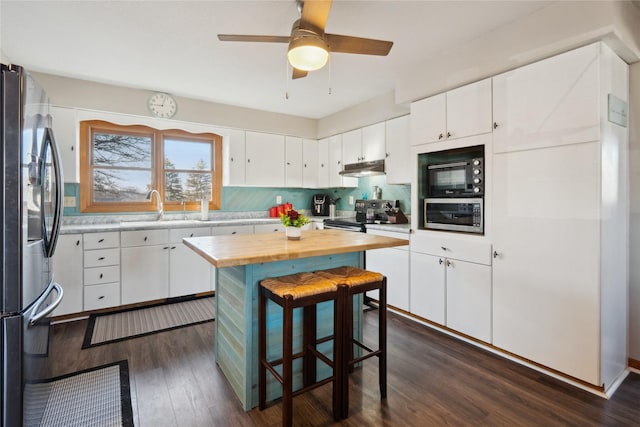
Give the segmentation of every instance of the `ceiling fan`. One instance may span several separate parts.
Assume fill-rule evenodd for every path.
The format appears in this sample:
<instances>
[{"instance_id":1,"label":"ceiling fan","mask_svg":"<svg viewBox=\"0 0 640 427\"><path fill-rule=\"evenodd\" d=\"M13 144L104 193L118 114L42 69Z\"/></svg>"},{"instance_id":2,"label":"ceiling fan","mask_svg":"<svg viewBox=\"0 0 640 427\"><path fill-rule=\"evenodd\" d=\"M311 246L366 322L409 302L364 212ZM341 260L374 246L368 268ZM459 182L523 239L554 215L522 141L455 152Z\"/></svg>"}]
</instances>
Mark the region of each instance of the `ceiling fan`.
<instances>
[{"instance_id":1,"label":"ceiling fan","mask_svg":"<svg viewBox=\"0 0 640 427\"><path fill-rule=\"evenodd\" d=\"M261 42L284 43L289 43L287 57L293 68L293 79L305 77L309 72L322 68L326 63L330 52L387 56L394 42L373 39L324 33L324 30L331 6L332 0L297 0L298 8L302 17L294 22L290 36L240 35L218 34L219 41Z\"/></svg>"}]
</instances>

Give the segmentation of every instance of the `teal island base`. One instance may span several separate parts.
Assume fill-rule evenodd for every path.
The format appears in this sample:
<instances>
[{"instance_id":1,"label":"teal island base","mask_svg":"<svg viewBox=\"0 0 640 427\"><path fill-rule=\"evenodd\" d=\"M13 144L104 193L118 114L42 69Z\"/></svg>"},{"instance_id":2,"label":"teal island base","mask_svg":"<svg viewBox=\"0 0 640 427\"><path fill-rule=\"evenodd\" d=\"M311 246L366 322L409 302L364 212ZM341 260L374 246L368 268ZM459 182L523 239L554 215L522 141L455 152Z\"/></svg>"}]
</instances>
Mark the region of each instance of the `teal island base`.
<instances>
[{"instance_id":1,"label":"teal island base","mask_svg":"<svg viewBox=\"0 0 640 427\"><path fill-rule=\"evenodd\" d=\"M258 290L259 282L264 278L281 276L300 272L313 271L343 266L353 266L364 268L364 252L352 252L348 253L229 267L216 268L216 347L215 354L217 363L246 410L250 410L258 405ZM268 356L270 360L280 358L282 354L282 316L280 307L269 301L267 307L267 316ZM318 304L317 337L329 336L333 329L333 302ZM301 343L301 312L298 308L294 316L294 352L300 351ZM281 387L271 375L267 375L270 381L267 386L267 399L271 400L281 396ZM362 310L354 310L354 337L360 338L362 333ZM294 390L300 387L302 382L302 360L298 359L294 364ZM330 369L319 360L317 366L318 380L330 376ZM331 358L332 342L322 343L321 351ZM362 297L354 299L354 306L362 307Z\"/></svg>"}]
</instances>

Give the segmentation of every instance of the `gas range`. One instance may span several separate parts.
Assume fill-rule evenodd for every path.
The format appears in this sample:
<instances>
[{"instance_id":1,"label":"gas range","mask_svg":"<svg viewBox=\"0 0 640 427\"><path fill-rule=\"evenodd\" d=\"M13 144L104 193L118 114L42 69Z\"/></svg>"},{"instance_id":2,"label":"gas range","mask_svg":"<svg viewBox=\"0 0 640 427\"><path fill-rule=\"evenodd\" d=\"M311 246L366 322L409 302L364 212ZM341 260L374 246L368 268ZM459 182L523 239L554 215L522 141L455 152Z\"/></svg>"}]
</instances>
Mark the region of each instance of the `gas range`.
<instances>
[{"instance_id":1,"label":"gas range","mask_svg":"<svg viewBox=\"0 0 640 427\"><path fill-rule=\"evenodd\" d=\"M340 219L324 219L324 228L329 228L360 232L366 232L366 228L365 224L370 223L388 223L388 218L386 212L391 209L399 207L399 200L393 200L371 199L371 200L358 199L355 203L355 208L356 214L355 218L351 220Z\"/></svg>"}]
</instances>

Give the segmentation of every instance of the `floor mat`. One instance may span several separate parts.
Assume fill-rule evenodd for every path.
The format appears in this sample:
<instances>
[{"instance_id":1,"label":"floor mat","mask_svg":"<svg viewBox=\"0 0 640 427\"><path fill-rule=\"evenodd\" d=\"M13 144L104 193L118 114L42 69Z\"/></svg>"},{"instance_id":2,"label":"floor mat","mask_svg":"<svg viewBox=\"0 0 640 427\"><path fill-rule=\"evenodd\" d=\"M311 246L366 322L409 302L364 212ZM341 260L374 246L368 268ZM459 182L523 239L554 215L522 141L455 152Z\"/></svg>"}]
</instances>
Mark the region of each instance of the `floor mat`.
<instances>
[{"instance_id":1,"label":"floor mat","mask_svg":"<svg viewBox=\"0 0 640 427\"><path fill-rule=\"evenodd\" d=\"M215 299L211 296L187 299L180 299L152 306L101 314L92 314L89 319L82 348L86 348L178 328L200 323L213 321L215 314Z\"/></svg>"},{"instance_id":2,"label":"floor mat","mask_svg":"<svg viewBox=\"0 0 640 427\"><path fill-rule=\"evenodd\" d=\"M80 427L110 427L119 426L130 427L134 425L132 412L128 365L127 360L117 362L57 377L43 382L25 384L24 393L25 415L24 426L37 426L44 427L51 426Z\"/></svg>"}]
</instances>

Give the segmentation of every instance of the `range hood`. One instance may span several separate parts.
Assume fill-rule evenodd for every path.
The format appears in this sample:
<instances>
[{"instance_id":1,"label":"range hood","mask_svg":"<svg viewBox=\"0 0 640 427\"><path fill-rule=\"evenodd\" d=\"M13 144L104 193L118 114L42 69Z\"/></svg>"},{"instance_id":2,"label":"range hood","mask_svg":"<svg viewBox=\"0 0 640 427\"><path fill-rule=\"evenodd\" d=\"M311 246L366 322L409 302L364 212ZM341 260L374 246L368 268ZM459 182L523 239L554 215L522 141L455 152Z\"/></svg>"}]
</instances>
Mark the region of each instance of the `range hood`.
<instances>
[{"instance_id":1,"label":"range hood","mask_svg":"<svg viewBox=\"0 0 640 427\"><path fill-rule=\"evenodd\" d=\"M385 174L384 159L372 161L349 164L344 165L343 171L339 172L340 175L348 177L362 177L367 176L380 175Z\"/></svg>"}]
</instances>

